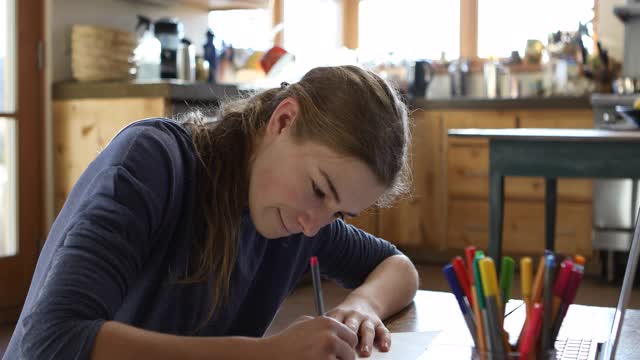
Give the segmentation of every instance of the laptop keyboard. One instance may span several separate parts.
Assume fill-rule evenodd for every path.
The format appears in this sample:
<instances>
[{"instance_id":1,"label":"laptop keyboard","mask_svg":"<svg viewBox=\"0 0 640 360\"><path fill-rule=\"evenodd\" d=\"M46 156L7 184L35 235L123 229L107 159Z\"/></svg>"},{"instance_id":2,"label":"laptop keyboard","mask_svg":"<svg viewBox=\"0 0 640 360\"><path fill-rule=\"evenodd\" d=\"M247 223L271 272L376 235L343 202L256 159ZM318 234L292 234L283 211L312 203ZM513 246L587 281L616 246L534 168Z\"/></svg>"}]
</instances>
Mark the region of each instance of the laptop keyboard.
<instances>
[{"instance_id":1,"label":"laptop keyboard","mask_svg":"<svg viewBox=\"0 0 640 360\"><path fill-rule=\"evenodd\" d=\"M597 344L591 339L572 339L566 338L564 339L557 339L555 343L556 355L556 360L590 360L590 354L594 353L591 348Z\"/></svg>"}]
</instances>

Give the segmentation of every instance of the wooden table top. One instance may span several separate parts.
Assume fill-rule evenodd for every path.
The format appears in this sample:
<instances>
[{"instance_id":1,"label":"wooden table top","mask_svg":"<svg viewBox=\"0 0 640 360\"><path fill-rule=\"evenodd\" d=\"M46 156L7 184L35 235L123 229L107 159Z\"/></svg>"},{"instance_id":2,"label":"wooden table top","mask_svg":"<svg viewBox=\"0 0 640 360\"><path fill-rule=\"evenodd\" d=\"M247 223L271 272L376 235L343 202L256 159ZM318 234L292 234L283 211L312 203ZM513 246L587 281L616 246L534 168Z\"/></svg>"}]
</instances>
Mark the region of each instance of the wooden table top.
<instances>
[{"instance_id":1,"label":"wooden table top","mask_svg":"<svg viewBox=\"0 0 640 360\"><path fill-rule=\"evenodd\" d=\"M469 137L481 137L493 139L525 140L532 141L573 141L578 140L582 141L615 142L640 142L640 131L616 131L596 129L554 129L532 128L504 128L502 129L451 129L447 132L449 136Z\"/></svg>"},{"instance_id":2,"label":"wooden table top","mask_svg":"<svg viewBox=\"0 0 640 360\"><path fill-rule=\"evenodd\" d=\"M462 316L454 296L450 293L427 291L418 291L413 303L399 313L384 322L391 332L411 332L442 331L441 336L450 340L454 337L459 345L471 345L472 343ZM603 343L608 337L615 309L611 308L580 305L571 305L560 331L559 337L578 338L590 338ZM627 359L638 358L635 349L640 342L640 310L630 309L626 311L616 359ZM512 341L520 329L524 320L524 308L519 300L513 300L509 302L507 312L514 311L505 318L505 329L510 333Z\"/></svg>"}]
</instances>

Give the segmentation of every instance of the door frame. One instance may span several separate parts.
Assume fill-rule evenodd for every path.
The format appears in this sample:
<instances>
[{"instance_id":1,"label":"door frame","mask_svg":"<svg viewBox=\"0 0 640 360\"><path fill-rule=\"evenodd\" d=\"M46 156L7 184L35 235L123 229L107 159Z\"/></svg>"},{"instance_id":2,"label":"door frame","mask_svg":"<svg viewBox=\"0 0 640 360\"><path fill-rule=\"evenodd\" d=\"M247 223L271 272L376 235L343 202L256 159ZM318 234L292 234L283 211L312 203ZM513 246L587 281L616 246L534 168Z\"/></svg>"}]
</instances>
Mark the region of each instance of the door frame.
<instances>
[{"instance_id":1,"label":"door frame","mask_svg":"<svg viewBox=\"0 0 640 360\"><path fill-rule=\"evenodd\" d=\"M45 7L44 0L15 0L17 40L16 44L17 54L16 64L17 70L17 103L15 115L17 140L17 168L18 173L17 190L17 229L18 255L0 259L0 271L10 271L8 280L0 285L3 294L0 300L0 323L16 321L25 299L34 270L40 243L44 236L43 231L44 199L43 195L44 143L45 70L44 61L44 17Z\"/></svg>"}]
</instances>

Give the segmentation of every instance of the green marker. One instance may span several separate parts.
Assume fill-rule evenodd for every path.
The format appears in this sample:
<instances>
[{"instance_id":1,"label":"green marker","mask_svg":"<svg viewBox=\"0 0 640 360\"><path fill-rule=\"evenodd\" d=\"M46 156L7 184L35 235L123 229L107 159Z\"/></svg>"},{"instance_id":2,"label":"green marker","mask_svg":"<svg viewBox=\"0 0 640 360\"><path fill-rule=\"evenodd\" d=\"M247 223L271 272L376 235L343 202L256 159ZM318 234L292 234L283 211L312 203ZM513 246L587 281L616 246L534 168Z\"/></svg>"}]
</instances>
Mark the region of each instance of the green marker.
<instances>
[{"instance_id":1,"label":"green marker","mask_svg":"<svg viewBox=\"0 0 640 360\"><path fill-rule=\"evenodd\" d=\"M477 293L478 303L480 309L485 336L487 349L490 354L493 350L491 333L489 332L491 329L489 325L489 319L488 319L482 280L480 273L479 266L479 260L485 258L483 251L477 250L475 254L475 258L473 262L473 269L476 293Z\"/></svg>"},{"instance_id":2,"label":"green marker","mask_svg":"<svg viewBox=\"0 0 640 360\"><path fill-rule=\"evenodd\" d=\"M484 257L484 253L479 249L475 254L475 258L473 263L473 267L475 286L481 311L485 309L485 304L484 295L482 287L482 282L479 269L478 261Z\"/></svg>"},{"instance_id":3,"label":"green marker","mask_svg":"<svg viewBox=\"0 0 640 360\"><path fill-rule=\"evenodd\" d=\"M504 313L504 308L511 297L512 293L513 279L515 267L515 262L513 258L506 256L505 255L502 259L501 271L500 276L500 287L502 298L503 311Z\"/></svg>"}]
</instances>

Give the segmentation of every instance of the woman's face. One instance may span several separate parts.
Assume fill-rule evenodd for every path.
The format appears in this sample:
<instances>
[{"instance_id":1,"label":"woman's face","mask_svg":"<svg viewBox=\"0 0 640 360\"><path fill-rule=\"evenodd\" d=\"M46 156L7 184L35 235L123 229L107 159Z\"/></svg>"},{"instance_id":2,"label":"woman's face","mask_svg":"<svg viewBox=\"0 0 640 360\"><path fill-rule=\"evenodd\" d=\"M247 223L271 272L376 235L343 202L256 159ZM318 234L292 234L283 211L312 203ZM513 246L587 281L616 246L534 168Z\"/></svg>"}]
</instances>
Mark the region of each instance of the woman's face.
<instances>
[{"instance_id":1,"label":"woman's face","mask_svg":"<svg viewBox=\"0 0 640 360\"><path fill-rule=\"evenodd\" d=\"M341 216L354 216L373 204L385 191L385 187L379 184L373 174L362 161L339 155L327 147L311 142L295 143L292 137L292 127L298 114L298 103L293 99L287 98L276 108L262 137L257 144L250 171L249 198L249 206L252 220L260 234L267 238L277 238L303 232L306 236L314 236L319 229Z\"/></svg>"}]
</instances>

